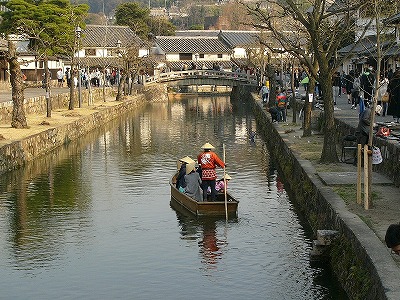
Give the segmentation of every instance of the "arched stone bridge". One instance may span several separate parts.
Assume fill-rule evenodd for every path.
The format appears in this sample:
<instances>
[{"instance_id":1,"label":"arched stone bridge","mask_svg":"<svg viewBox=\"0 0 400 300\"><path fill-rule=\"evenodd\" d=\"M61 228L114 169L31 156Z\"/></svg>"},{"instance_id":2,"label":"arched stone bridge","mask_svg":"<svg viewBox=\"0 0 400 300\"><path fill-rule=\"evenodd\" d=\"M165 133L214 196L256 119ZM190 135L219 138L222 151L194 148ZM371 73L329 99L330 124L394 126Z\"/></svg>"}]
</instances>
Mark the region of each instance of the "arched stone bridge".
<instances>
[{"instance_id":1,"label":"arched stone bridge","mask_svg":"<svg viewBox=\"0 0 400 300\"><path fill-rule=\"evenodd\" d=\"M256 86L258 85L257 77L253 75L245 74L247 73L232 72L209 70L188 70L186 71L178 71L163 73L161 73L155 76L146 77L144 81L146 85L154 83L166 83L170 86L185 86L206 85L229 86L247 85Z\"/></svg>"}]
</instances>

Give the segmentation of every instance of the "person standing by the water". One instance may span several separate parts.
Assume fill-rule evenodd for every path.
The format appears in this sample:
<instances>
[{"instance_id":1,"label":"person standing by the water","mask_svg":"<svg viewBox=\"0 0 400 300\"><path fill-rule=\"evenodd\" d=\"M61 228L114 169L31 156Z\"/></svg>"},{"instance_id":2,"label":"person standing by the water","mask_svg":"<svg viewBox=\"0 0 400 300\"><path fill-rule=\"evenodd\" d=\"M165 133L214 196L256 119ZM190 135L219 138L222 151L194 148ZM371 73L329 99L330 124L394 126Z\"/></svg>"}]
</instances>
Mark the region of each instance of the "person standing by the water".
<instances>
[{"instance_id":1,"label":"person standing by the water","mask_svg":"<svg viewBox=\"0 0 400 300\"><path fill-rule=\"evenodd\" d=\"M211 189L211 201L215 201L216 197L216 191L215 187L216 181L216 177L217 177L215 168L218 166L225 169L225 163L219 158L217 154L210 150L216 148L209 143L207 143L202 146L203 150L198 156L198 163L201 167L202 173L202 182L203 198L205 202L207 199L207 188L210 187Z\"/></svg>"}]
</instances>

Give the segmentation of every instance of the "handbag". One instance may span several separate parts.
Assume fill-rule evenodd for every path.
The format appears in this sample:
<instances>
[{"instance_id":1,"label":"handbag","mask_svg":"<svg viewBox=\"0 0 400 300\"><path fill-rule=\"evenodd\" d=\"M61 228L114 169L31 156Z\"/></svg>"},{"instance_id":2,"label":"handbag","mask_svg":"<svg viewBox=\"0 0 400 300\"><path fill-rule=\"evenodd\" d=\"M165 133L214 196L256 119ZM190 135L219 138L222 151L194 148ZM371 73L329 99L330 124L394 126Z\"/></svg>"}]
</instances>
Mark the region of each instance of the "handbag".
<instances>
[{"instance_id":1,"label":"handbag","mask_svg":"<svg viewBox=\"0 0 400 300\"><path fill-rule=\"evenodd\" d=\"M377 147L373 147L372 152L372 164L380 164L383 160L380 149Z\"/></svg>"},{"instance_id":2,"label":"handbag","mask_svg":"<svg viewBox=\"0 0 400 300\"><path fill-rule=\"evenodd\" d=\"M384 102L389 102L389 93L387 92L386 91L382 97L381 101Z\"/></svg>"}]
</instances>

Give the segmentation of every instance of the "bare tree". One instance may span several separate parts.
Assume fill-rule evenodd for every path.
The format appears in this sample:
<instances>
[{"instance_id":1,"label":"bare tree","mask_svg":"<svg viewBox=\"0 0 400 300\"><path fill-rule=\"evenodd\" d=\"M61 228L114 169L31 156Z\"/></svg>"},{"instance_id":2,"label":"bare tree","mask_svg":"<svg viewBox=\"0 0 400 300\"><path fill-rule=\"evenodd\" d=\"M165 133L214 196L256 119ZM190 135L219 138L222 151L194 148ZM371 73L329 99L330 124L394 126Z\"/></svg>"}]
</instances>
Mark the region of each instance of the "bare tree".
<instances>
[{"instance_id":1,"label":"bare tree","mask_svg":"<svg viewBox=\"0 0 400 300\"><path fill-rule=\"evenodd\" d=\"M337 162L338 158L336 149L334 113L334 102L332 88L332 77L345 58L337 59L337 50L348 38L354 28L354 21L353 14L360 6L365 5L364 1L340 1L340 5L336 7L329 7L330 1L326 0L313 0L306 2L291 0L268 0L267 6L255 5L246 5L250 14L255 17L254 25L259 28L264 28L272 33L274 37L286 51L297 57L308 69L311 76L318 80L322 90L324 105L324 142L320 162L325 163Z\"/></svg>"},{"instance_id":2,"label":"bare tree","mask_svg":"<svg viewBox=\"0 0 400 300\"><path fill-rule=\"evenodd\" d=\"M10 70L10 77L12 89L12 95L13 107L11 127L15 128L28 128L25 114L24 103L24 92L22 71L21 71L15 46L13 41L8 40L8 58Z\"/></svg>"}]
</instances>

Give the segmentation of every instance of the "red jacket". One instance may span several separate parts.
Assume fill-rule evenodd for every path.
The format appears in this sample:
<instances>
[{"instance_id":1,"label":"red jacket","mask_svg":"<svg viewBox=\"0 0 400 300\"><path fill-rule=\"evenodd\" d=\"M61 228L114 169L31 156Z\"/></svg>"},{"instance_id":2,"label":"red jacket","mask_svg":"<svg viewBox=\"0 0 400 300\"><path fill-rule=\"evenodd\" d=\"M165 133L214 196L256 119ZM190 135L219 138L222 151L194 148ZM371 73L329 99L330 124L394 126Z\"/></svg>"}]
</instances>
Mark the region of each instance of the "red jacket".
<instances>
[{"instance_id":1,"label":"red jacket","mask_svg":"<svg viewBox=\"0 0 400 300\"><path fill-rule=\"evenodd\" d=\"M224 162L219 158L217 154L211 151L205 151L201 153L200 153L197 158L198 158L198 164L201 165L201 169L215 169L217 165L218 166L222 168L226 167L225 166Z\"/></svg>"}]
</instances>

